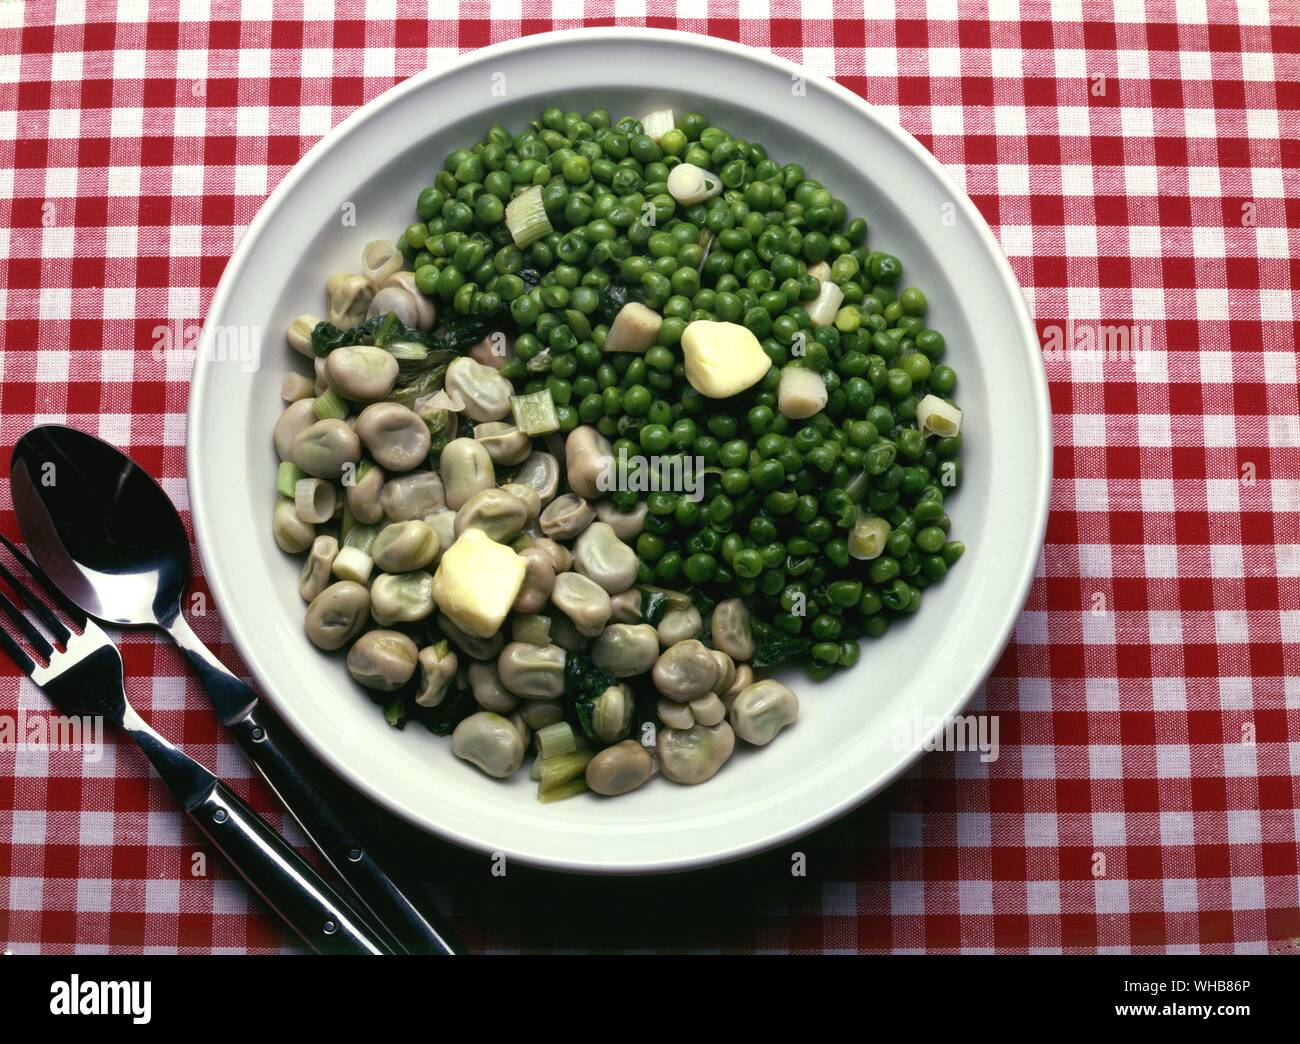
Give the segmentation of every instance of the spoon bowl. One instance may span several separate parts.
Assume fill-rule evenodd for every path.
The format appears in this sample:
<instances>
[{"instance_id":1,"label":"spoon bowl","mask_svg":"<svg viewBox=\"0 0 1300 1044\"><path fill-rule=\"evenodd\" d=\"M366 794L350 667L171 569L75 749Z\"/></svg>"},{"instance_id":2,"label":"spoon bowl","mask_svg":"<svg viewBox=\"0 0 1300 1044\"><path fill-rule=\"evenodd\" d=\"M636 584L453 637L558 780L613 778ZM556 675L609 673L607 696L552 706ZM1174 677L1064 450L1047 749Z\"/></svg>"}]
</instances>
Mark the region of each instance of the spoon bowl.
<instances>
[{"instance_id":1,"label":"spoon bowl","mask_svg":"<svg viewBox=\"0 0 1300 1044\"><path fill-rule=\"evenodd\" d=\"M190 661L222 722L326 859L376 919L385 937L409 952L452 953L458 946L444 931L429 922L372 851L372 840L335 806L347 804L347 798L272 713L259 707L257 692L228 670L192 632L180 607L190 568L189 542L180 515L159 483L127 456L99 438L66 426L50 425L33 429L18 440L11 457L11 485L16 514L31 553L55 585L85 613L114 624L154 626L166 631Z\"/></svg>"},{"instance_id":2,"label":"spoon bowl","mask_svg":"<svg viewBox=\"0 0 1300 1044\"><path fill-rule=\"evenodd\" d=\"M11 486L16 513L37 559L58 586L85 612L113 624L169 627L178 615L190 564L188 539L180 515L161 486L129 457L99 438L69 427L52 425L33 428L18 440L11 457Z\"/></svg>"}]
</instances>

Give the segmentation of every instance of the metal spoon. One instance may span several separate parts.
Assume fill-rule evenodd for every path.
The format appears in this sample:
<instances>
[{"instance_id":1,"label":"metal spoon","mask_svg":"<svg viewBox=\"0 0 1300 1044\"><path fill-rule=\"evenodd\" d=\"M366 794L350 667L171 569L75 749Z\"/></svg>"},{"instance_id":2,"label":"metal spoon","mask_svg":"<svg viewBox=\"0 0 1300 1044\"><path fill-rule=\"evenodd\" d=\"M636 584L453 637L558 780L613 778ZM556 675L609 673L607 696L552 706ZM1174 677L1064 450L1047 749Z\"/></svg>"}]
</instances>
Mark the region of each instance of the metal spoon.
<instances>
[{"instance_id":1,"label":"metal spoon","mask_svg":"<svg viewBox=\"0 0 1300 1044\"><path fill-rule=\"evenodd\" d=\"M106 442L73 428L52 425L33 428L18 441L11 456L11 485L16 514L32 554L57 586L86 613L112 624L157 627L167 632L190 660L219 717L325 858L398 942L411 952L455 953L445 933L433 927L375 859L361 830L341 818L335 806L344 800L337 785L270 711L260 706L257 693L223 666L190 629L180 606L189 571L189 543L181 518L163 489L131 459Z\"/></svg>"}]
</instances>

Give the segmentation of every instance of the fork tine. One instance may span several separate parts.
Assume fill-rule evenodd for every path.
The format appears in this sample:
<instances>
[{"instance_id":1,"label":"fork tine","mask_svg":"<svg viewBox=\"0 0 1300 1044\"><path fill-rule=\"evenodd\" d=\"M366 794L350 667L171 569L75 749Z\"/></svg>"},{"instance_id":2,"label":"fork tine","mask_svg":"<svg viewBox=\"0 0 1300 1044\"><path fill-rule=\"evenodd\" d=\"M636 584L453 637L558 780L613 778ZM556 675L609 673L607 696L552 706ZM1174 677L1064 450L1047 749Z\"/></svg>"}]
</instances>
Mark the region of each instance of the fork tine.
<instances>
[{"instance_id":1,"label":"fork tine","mask_svg":"<svg viewBox=\"0 0 1300 1044\"><path fill-rule=\"evenodd\" d=\"M33 559L17 547L1 533L0 540L16 558L22 562L32 577L41 583L50 599L66 613L79 626L85 626L85 614L68 599L50 579ZM41 622L55 635L57 640L66 643L72 635L57 617L37 598L0 562L0 576L10 583Z\"/></svg>"},{"instance_id":2,"label":"fork tine","mask_svg":"<svg viewBox=\"0 0 1300 1044\"><path fill-rule=\"evenodd\" d=\"M10 635L6 627L0 624L0 646L21 669L30 676L36 667L35 663L27 653L22 650Z\"/></svg>"},{"instance_id":3,"label":"fork tine","mask_svg":"<svg viewBox=\"0 0 1300 1044\"><path fill-rule=\"evenodd\" d=\"M53 653L53 648L49 642L27 619L16 605L0 591L0 606L42 657L48 661ZM11 575L4 577L12 584L16 583ZM7 574L7 570L0 566L0 575Z\"/></svg>"}]
</instances>

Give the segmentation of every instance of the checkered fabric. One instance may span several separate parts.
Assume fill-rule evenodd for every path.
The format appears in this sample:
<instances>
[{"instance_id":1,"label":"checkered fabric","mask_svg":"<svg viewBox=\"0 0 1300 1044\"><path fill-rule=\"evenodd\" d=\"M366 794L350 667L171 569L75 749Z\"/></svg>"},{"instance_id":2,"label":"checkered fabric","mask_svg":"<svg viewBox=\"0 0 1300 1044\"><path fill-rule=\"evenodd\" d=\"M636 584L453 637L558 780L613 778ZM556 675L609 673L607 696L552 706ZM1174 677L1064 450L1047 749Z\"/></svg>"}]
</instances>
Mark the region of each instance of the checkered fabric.
<instances>
[{"instance_id":1,"label":"checkered fabric","mask_svg":"<svg viewBox=\"0 0 1300 1044\"><path fill-rule=\"evenodd\" d=\"M1300 438L1295 340L1300 248L1300 17L1294 4L1086 0L874 4L687 0L475 0L464 4L284 3L268 18L261 3L0 2L0 445L41 421L70 422L126 447L186 507L184 440L188 363L150 350L162 326L184 341L199 322L239 233L306 148L364 101L439 60L513 36L587 24L652 25L735 39L833 76L915 134L966 187L1010 256L1043 336L1055 418L1055 483L1046 549L1013 641L974 707L1000 718L1001 758L936 752L869 805L793 847L807 859L802 877L790 848L722 869L661 881L595 881L516 869L494 880L484 858L413 836L405 841L473 948L494 950L665 949L800 951L1262 952L1300 949L1297 838L1300 756ZM294 947L201 844L135 750L106 736L102 759L83 765L80 754L0 750L0 941L13 952L272 951ZM122 640L133 700L158 727L210 764L280 822L170 646L138 632ZM44 711L40 692L0 665L0 720ZM196 626L234 664L215 611ZM0 528L16 534L7 481L0 478Z\"/></svg>"}]
</instances>

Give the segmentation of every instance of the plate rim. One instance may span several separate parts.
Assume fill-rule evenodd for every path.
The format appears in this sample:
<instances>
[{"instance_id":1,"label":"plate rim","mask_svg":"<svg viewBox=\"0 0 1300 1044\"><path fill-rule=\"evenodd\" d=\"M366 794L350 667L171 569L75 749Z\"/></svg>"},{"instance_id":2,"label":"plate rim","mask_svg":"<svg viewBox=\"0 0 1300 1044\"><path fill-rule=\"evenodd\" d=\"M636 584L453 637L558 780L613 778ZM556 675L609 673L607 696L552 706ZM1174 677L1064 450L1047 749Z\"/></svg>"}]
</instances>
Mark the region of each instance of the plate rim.
<instances>
[{"instance_id":1,"label":"plate rim","mask_svg":"<svg viewBox=\"0 0 1300 1044\"><path fill-rule=\"evenodd\" d=\"M308 748L335 774L380 806L425 833L474 851L492 851L478 840L443 829L395 801L370 780L349 770L271 693L242 626L231 622L221 610L231 589L207 548L219 546L208 527L208 498L201 482L199 408L207 393L211 317L225 312L235 279L276 211L303 177L345 141L355 127L429 83L510 53L548 48L572 39L653 42L715 51L813 82L877 127L944 184L994 264L997 276L1014 305L1014 319L1022 337L1017 347L1028 355L1028 377L1040 452L1032 499L1034 553L1022 556L1014 589L1016 596L997 629L997 637L946 714L892 768L821 811L793 825L703 855L675 856L612 865L510 853L520 864L573 873L614 876L682 872L734 861L805 835L844 816L882 792L920 759L929 743L943 730L945 720L961 711L987 679L1006 648L1027 599L1045 541L1050 504L1053 460L1052 415L1047 378L1032 317L1021 287L996 237L973 201L942 163L906 130L831 78L774 54L730 41L679 30L631 27L561 29L504 41L470 51L417 73L357 108L309 148L266 198L239 239L209 303L195 359L187 408L186 437L186 477L195 542L209 588L226 630L265 697Z\"/></svg>"}]
</instances>

